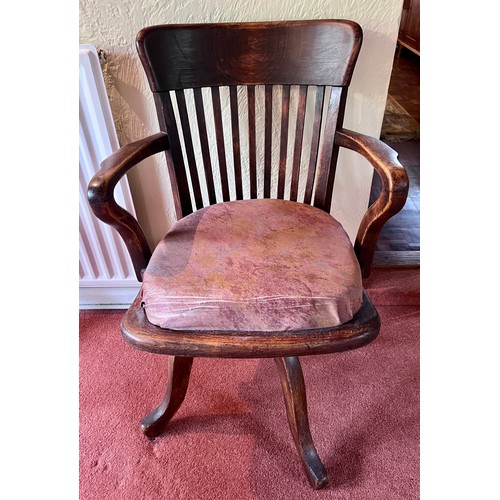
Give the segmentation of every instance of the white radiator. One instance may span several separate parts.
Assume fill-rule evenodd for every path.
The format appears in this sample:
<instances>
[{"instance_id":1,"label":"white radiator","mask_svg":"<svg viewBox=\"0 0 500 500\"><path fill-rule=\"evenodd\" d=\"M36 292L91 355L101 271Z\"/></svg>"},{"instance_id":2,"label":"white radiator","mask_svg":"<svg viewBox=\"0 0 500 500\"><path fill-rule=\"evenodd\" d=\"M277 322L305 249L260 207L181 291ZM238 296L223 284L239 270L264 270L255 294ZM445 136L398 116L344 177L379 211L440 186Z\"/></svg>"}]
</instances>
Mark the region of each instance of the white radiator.
<instances>
[{"instance_id":1,"label":"white radiator","mask_svg":"<svg viewBox=\"0 0 500 500\"><path fill-rule=\"evenodd\" d=\"M80 45L79 58L79 186L80 208L79 213L80 235L80 280L79 284L80 296L80 308L125 308L129 306L139 290L139 283L136 278L132 264L123 241L114 229L98 220L92 213L87 200L87 185L102 161L119 147L113 120L96 48L91 45ZM135 213L126 177L115 188L115 199L124 208L134 215Z\"/></svg>"}]
</instances>

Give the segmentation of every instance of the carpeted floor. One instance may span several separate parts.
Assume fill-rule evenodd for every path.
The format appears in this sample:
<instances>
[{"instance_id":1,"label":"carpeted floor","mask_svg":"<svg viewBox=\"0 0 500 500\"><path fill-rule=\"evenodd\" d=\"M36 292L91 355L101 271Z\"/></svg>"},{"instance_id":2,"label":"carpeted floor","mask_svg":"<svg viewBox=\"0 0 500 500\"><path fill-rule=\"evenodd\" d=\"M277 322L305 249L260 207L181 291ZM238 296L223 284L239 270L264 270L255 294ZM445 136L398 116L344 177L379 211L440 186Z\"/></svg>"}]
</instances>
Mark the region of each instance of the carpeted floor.
<instances>
[{"instance_id":1,"label":"carpeted floor","mask_svg":"<svg viewBox=\"0 0 500 500\"><path fill-rule=\"evenodd\" d=\"M379 337L367 347L350 352L301 358L306 383L311 430L316 446L329 475L330 483L325 490L313 491L306 480L288 428L282 394L274 363L272 359L242 360L195 359L185 402L170 424L168 432L152 442L144 437L139 428L140 419L157 405L163 397L166 374L165 357L131 349L122 340L118 325L124 311L82 311L80 317L80 500L191 499L195 500L238 499L299 499L320 498L374 500L419 499L419 269L374 269L365 286L381 315L382 327Z\"/></svg>"}]
</instances>

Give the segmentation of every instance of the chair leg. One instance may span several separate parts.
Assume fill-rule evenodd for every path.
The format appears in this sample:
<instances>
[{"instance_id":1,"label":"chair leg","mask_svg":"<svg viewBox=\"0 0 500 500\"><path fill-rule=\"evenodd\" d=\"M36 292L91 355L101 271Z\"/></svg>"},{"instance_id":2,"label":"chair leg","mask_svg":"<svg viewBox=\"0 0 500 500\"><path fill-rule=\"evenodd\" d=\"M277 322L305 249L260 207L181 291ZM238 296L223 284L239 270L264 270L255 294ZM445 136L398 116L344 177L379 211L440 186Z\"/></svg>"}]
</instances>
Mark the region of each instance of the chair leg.
<instances>
[{"instance_id":1,"label":"chair leg","mask_svg":"<svg viewBox=\"0 0 500 500\"><path fill-rule=\"evenodd\" d=\"M183 402L187 391L193 358L191 357L182 357L168 356L168 378L166 392L163 400L158 407L141 420L141 430L147 437L152 438L156 437L162 433Z\"/></svg>"},{"instance_id":2,"label":"chair leg","mask_svg":"<svg viewBox=\"0 0 500 500\"><path fill-rule=\"evenodd\" d=\"M284 357L282 358L275 358L282 386L287 414L290 429L307 477L311 485L315 489L319 489L326 485L328 481L327 473L319 457L314 445L310 431L308 419L305 385L300 360L296 357Z\"/></svg>"}]
</instances>

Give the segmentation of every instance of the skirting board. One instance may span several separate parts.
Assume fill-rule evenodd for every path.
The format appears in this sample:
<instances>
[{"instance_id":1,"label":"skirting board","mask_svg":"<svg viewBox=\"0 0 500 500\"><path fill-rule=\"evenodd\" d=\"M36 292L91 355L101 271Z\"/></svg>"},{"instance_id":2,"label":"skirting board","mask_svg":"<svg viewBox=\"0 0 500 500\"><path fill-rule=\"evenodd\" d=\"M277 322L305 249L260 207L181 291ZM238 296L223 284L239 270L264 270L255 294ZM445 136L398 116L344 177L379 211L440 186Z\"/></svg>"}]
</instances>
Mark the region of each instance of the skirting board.
<instances>
[{"instance_id":1,"label":"skirting board","mask_svg":"<svg viewBox=\"0 0 500 500\"><path fill-rule=\"evenodd\" d=\"M140 283L134 283L129 285L100 287L98 286L80 286L79 291L79 309L127 309L132 303L140 289Z\"/></svg>"}]
</instances>

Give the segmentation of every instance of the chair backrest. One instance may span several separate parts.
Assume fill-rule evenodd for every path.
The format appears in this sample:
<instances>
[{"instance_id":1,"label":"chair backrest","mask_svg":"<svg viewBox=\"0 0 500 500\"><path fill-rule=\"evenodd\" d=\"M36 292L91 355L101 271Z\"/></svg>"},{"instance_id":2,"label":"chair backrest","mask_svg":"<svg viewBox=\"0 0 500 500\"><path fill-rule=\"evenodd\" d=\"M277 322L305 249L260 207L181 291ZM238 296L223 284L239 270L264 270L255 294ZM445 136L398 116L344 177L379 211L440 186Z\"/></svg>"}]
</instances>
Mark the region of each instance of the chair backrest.
<instances>
[{"instance_id":1,"label":"chair backrest","mask_svg":"<svg viewBox=\"0 0 500 500\"><path fill-rule=\"evenodd\" d=\"M153 26L141 30L137 37L137 49L154 96L161 130L169 135L171 147L167 159L177 215L182 217L208 204L235 199L273 197L308 203L330 212L338 149L333 143L334 132L342 123L347 91L362 41L362 31L358 24L342 19L282 22L174 25Z\"/></svg>"}]
</instances>

